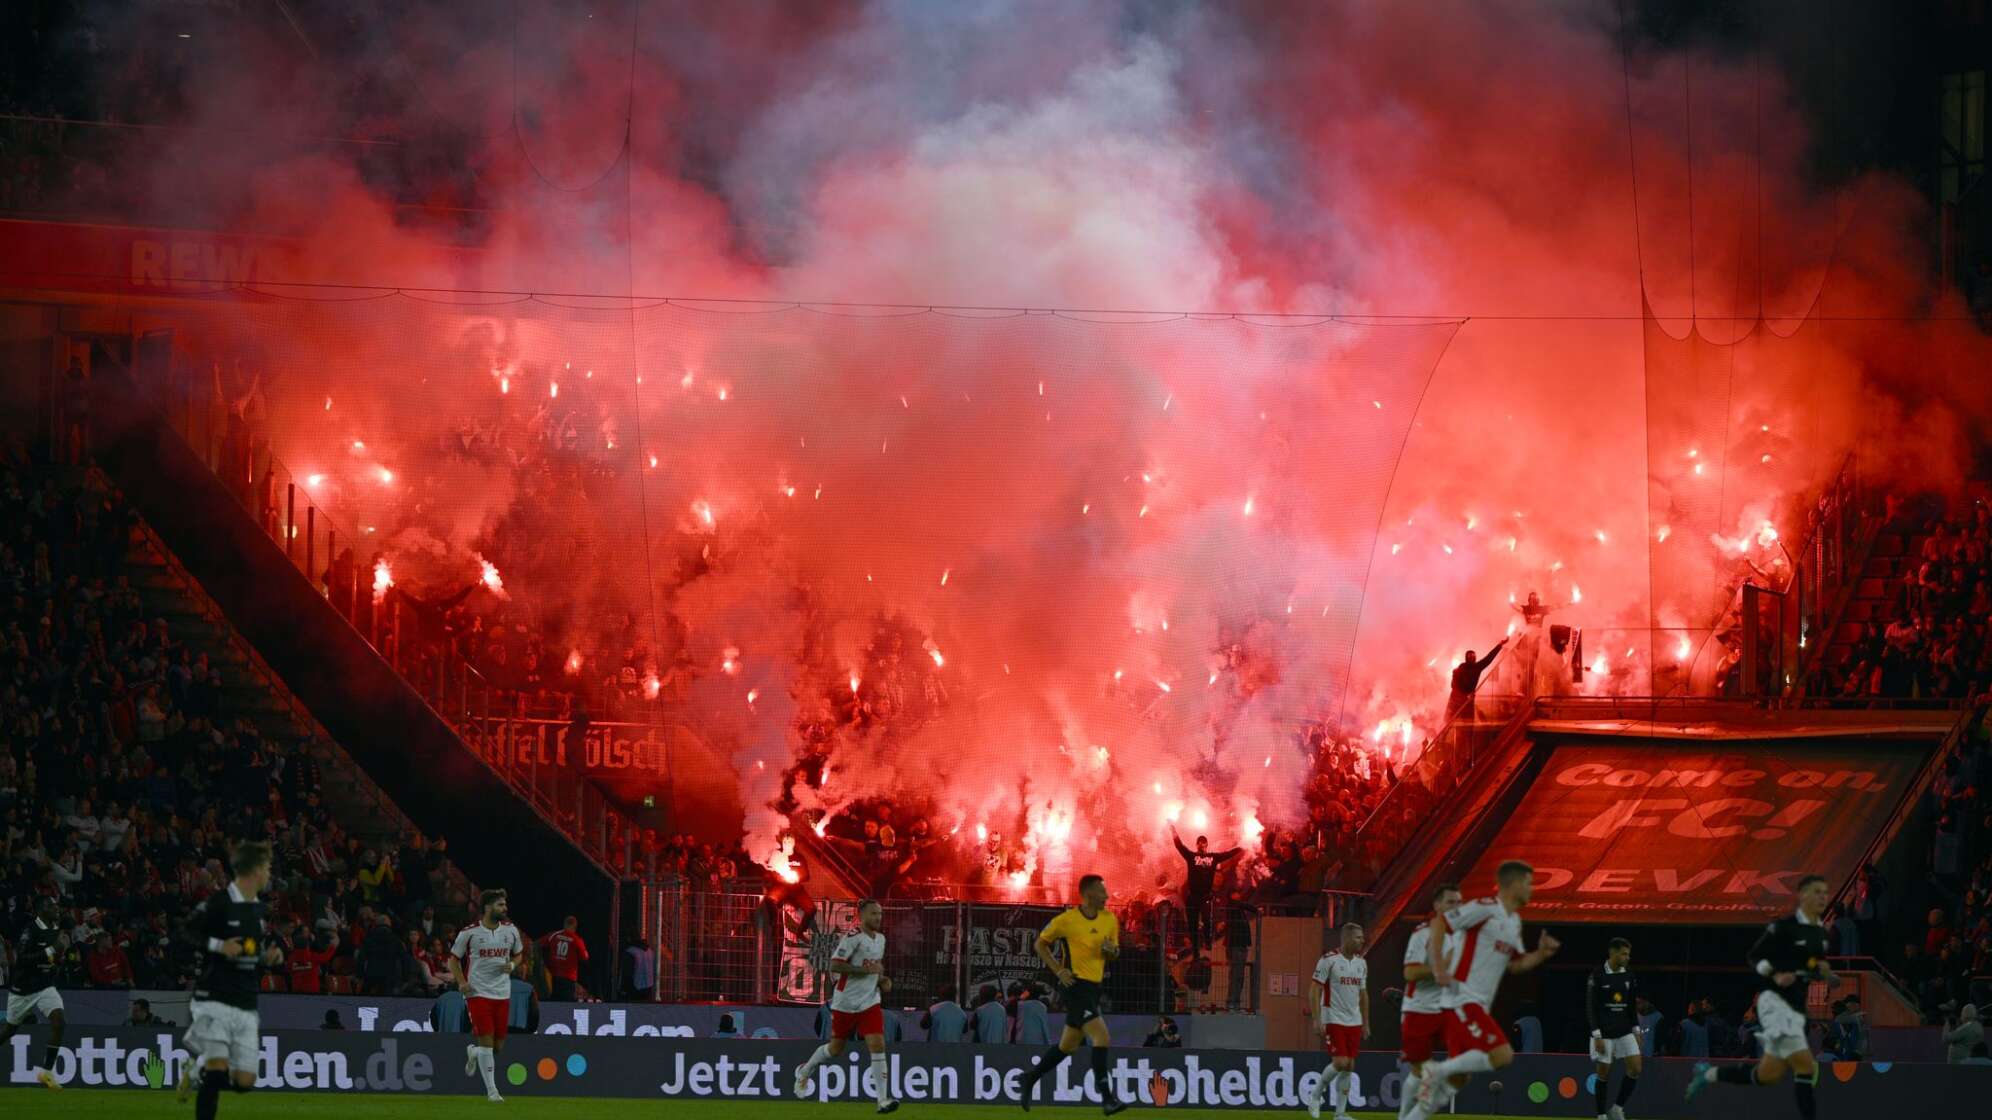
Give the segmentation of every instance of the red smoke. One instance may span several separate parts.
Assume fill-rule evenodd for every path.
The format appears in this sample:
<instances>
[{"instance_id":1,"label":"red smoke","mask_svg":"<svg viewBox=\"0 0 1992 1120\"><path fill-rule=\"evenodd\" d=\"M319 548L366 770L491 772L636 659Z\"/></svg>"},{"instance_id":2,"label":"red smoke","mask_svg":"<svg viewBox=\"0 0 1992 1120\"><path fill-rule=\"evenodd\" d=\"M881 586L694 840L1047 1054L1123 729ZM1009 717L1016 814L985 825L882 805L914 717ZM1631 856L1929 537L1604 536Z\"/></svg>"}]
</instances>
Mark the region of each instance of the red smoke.
<instances>
[{"instance_id":1,"label":"red smoke","mask_svg":"<svg viewBox=\"0 0 1992 1120\"><path fill-rule=\"evenodd\" d=\"M528 4L519 28L425 23L403 45L421 91L399 126L480 136L462 169L497 206L473 252L441 251L336 155L284 160L265 170L247 226L300 236L315 279L455 290L350 303L280 301L179 317L190 345L258 367L279 453L346 524L376 526L401 580L479 578L530 606L553 647L620 655L608 635L633 614L651 692L677 657L692 667L684 696L666 707L714 747L708 772L680 778L742 816L756 858L772 858L785 820L769 809L802 747L798 726L864 689L908 691L883 729L834 737L826 782L802 800L832 813L865 796L931 803L940 828L1021 837L1037 873L1161 867L1168 823L1207 830L1221 847L1303 819L1301 727L1339 721L1401 759L1436 728L1450 666L1504 635L1531 590L1586 633L1591 688L1641 693L1681 687L1681 642L1703 642L1740 564L1804 533L1793 512L1857 445L1900 479L1948 482L1979 406L1922 379L1984 357L1969 325L1852 320L1956 309L1924 290L1913 196L1894 182L1817 191L1799 174L1808 139L1776 73L1754 61L1618 49L1611 12L1545 17L1535 5L1271 5L1138 18L1100 6L851 5L780 16L601 4L585 13ZM1143 311L1077 315L695 302L700 298ZM506 445L559 445L585 478L523 469ZM1344 316L1211 320L1155 313L1188 309ZM470 291L566 293L533 302Z\"/></svg>"}]
</instances>

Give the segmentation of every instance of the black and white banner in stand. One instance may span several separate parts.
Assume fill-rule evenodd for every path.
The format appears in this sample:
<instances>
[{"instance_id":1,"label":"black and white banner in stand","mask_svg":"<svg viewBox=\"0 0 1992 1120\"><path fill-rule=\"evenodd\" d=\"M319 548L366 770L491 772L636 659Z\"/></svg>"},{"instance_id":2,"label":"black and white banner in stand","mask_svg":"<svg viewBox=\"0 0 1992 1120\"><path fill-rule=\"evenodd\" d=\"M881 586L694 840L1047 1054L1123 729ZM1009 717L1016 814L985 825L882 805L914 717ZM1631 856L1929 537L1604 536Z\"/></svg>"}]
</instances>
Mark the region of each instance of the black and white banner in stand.
<instances>
[{"instance_id":1,"label":"black and white banner in stand","mask_svg":"<svg viewBox=\"0 0 1992 1120\"><path fill-rule=\"evenodd\" d=\"M794 1068L812 1052L812 1042L541 1036L511 1039L499 1056L500 1089L511 1096L762 1100L786 1097ZM459 1094L483 1092L480 1079L462 1074L463 1037L453 1035L279 1031L264 1033L257 1087L271 1090ZM1118 1093L1147 1105L1237 1109L1290 1109L1302 1106L1325 1062L1313 1053L1116 1049L1113 1075ZM905 1102L1014 1104L1037 1051L1028 1047L908 1044L891 1054L892 1093ZM1836 1062L1821 1077L1823 1105L1849 1114L1935 1115L1992 1088L1992 1067ZM171 1090L188 1055L181 1034L135 1028L72 1030L53 1071L64 1086ZM1527 1055L1499 1075L1478 1077L1459 1099L1460 1112L1555 1116L1591 1115L1590 1065L1582 1055ZM1691 1116L1680 1101L1690 1063L1667 1059L1649 1063L1636 1100L1641 1116ZM1402 1079L1390 1054L1362 1055L1352 1107L1395 1110ZM868 1067L856 1051L818 1071L811 1099L864 1101L871 1097ZM31 1087L45 1032L37 1027L0 1044L0 1085ZM1096 1103L1083 1055L1065 1064L1049 1085L1056 1103ZM1771 1096L1720 1085L1709 1092L1742 1106Z\"/></svg>"}]
</instances>

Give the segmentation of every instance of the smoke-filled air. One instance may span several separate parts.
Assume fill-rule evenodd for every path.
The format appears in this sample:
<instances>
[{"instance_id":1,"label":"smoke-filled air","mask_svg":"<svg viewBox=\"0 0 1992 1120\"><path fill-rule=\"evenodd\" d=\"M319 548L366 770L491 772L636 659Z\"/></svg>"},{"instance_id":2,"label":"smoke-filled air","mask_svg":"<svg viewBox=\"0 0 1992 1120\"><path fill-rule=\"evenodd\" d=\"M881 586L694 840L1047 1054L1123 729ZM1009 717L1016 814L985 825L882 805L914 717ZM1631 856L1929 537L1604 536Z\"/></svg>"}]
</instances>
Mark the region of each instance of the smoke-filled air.
<instances>
[{"instance_id":1,"label":"smoke-filled air","mask_svg":"<svg viewBox=\"0 0 1992 1120\"><path fill-rule=\"evenodd\" d=\"M462 603L531 640L527 687L616 698L592 717L673 724L689 736L671 783L684 830L744 834L752 858L784 867L783 834L881 799L919 809L965 875L1051 885L1085 869L1146 879L1174 863L1169 830L1225 848L1306 823L1305 789L1321 735L1357 743L1378 771L1414 760L1444 723L1453 667L1509 638L1486 689L1653 696L1719 689L1741 583L1782 586L1820 491L1863 449L1867 478L1944 485L1986 401L1907 389L1907 378L1984 362L1980 336L1930 291L1913 192L1886 180L1813 181L1806 128L1774 63L1737 52L1659 47L1620 27L1614 4L843 3L834 6L523 2L467 17L433 5L351 33L376 39L378 135L428 137L451 158L394 166L392 179L483 199L469 231L445 235L390 197L373 147L271 145L255 164L210 169L254 186L231 228L295 239L298 279L160 314L182 351L269 425L272 452L335 522L377 591ZM188 106L189 123L290 136L329 127L285 75L250 72Z\"/></svg>"}]
</instances>

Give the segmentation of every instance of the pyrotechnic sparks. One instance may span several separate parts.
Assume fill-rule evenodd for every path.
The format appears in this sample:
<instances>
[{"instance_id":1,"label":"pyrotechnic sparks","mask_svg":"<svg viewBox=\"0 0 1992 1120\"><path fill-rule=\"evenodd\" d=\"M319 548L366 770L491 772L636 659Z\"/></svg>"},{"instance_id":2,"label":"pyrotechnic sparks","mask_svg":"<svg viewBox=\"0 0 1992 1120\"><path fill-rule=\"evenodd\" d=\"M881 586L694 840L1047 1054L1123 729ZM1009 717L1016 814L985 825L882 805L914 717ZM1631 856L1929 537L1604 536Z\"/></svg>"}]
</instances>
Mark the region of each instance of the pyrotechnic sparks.
<instances>
[{"instance_id":1,"label":"pyrotechnic sparks","mask_svg":"<svg viewBox=\"0 0 1992 1120\"><path fill-rule=\"evenodd\" d=\"M703 500L693 502L691 509L701 526L707 529L715 528L716 520L710 505Z\"/></svg>"},{"instance_id":2,"label":"pyrotechnic sparks","mask_svg":"<svg viewBox=\"0 0 1992 1120\"><path fill-rule=\"evenodd\" d=\"M738 659L741 651L734 647L727 647L723 652L721 666L723 672L729 675L736 674L739 670Z\"/></svg>"},{"instance_id":3,"label":"pyrotechnic sparks","mask_svg":"<svg viewBox=\"0 0 1992 1120\"><path fill-rule=\"evenodd\" d=\"M510 382L509 377L501 377L499 381L499 387L502 394L509 394Z\"/></svg>"},{"instance_id":4,"label":"pyrotechnic sparks","mask_svg":"<svg viewBox=\"0 0 1992 1120\"><path fill-rule=\"evenodd\" d=\"M551 399L557 399L559 395L559 386L557 382L549 383L549 395Z\"/></svg>"},{"instance_id":5,"label":"pyrotechnic sparks","mask_svg":"<svg viewBox=\"0 0 1992 1120\"><path fill-rule=\"evenodd\" d=\"M1675 652L1675 661L1680 662L1685 661L1692 652L1692 642L1688 636L1684 635L1679 639Z\"/></svg>"},{"instance_id":6,"label":"pyrotechnic sparks","mask_svg":"<svg viewBox=\"0 0 1992 1120\"><path fill-rule=\"evenodd\" d=\"M653 700L657 699L661 691L661 681L654 670L644 676L643 685L643 693L646 699Z\"/></svg>"},{"instance_id":7,"label":"pyrotechnic sparks","mask_svg":"<svg viewBox=\"0 0 1992 1120\"><path fill-rule=\"evenodd\" d=\"M322 483L324 475L315 473L307 476L306 481L307 486L316 487Z\"/></svg>"},{"instance_id":8,"label":"pyrotechnic sparks","mask_svg":"<svg viewBox=\"0 0 1992 1120\"><path fill-rule=\"evenodd\" d=\"M578 676L581 672L585 663L582 651L578 649L572 649L564 662L564 670L567 675Z\"/></svg>"},{"instance_id":9,"label":"pyrotechnic sparks","mask_svg":"<svg viewBox=\"0 0 1992 1120\"><path fill-rule=\"evenodd\" d=\"M1594 532L1594 537L1600 545L1608 543L1608 538L1606 532L1601 529Z\"/></svg>"},{"instance_id":10,"label":"pyrotechnic sparks","mask_svg":"<svg viewBox=\"0 0 1992 1120\"><path fill-rule=\"evenodd\" d=\"M1252 516L1254 510L1255 498L1248 496L1243 506L1243 516L1248 517Z\"/></svg>"},{"instance_id":11,"label":"pyrotechnic sparks","mask_svg":"<svg viewBox=\"0 0 1992 1120\"><path fill-rule=\"evenodd\" d=\"M1670 536L1672 531L1670 526L1661 525L1656 533L1656 543L1664 543Z\"/></svg>"},{"instance_id":12,"label":"pyrotechnic sparks","mask_svg":"<svg viewBox=\"0 0 1992 1120\"><path fill-rule=\"evenodd\" d=\"M324 411L330 411L332 407L332 398L328 396L324 400Z\"/></svg>"},{"instance_id":13,"label":"pyrotechnic sparks","mask_svg":"<svg viewBox=\"0 0 1992 1120\"><path fill-rule=\"evenodd\" d=\"M1571 599L1572 604L1577 604L1582 603L1583 599L1581 588L1574 584L1572 584Z\"/></svg>"},{"instance_id":14,"label":"pyrotechnic sparks","mask_svg":"<svg viewBox=\"0 0 1992 1120\"><path fill-rule=\"evenodd\" d=\"M380 480L383 484L391 484L394 480L394 475L392 471L385 467L380 467L377 472Z\"/></svg>"},{"instance_id":15,"label":"pyrotechnic sparks","mask_svg":"<svg viewBox=\"0 0 1992 1120\"><path fill-rule=\"evenodd\" d=\"M850 691L854 695L858 694L861 683L861 677L855 672L850 674L848 683Z\"/></svg>"},{"instance_id":16,"label":"pyrotechnic sparks","mask_svg":"<svg viewBox=\"0 0 1992 1120\"><path fill-rule=\"evenodd\" d=\"M384 558L376 561L373 573L373 598L377 604L383 601L387 591L395 585L389 563Z\"/></svg>"},{"instance_id":17,"label":"pyrotechnic sparks","mask_svg":"<svg viewBox=\"0 0 1992 1120\"><path fill-rule=\"evenodd\" d=\"M498 570L494 563L479 556L474 556L481 568L480 581L484 587L501 598L509 598Z\"/></svg>"},{"instance_id":18,"label":"pyrotechnic sparks","mask_svg":"<svg viewBox=\"0 0 1992 1120\"><path fill-rule=\"evenodd\" d=\"M746 696L747 703L751 706L755 703L759 695L759 689L750 689Z\"/></svg>"},{"instance_id":19,"label":"pyrotechnic sparks","mask_svg":"<svg viewBox=\"0 0 1992 1120\"><path fill-rule=\"evenodd\" d=\"M939 584L944 587L948 584L951 574L951 568L944 570L939 579Z\"/></svg>"}]
</instances>

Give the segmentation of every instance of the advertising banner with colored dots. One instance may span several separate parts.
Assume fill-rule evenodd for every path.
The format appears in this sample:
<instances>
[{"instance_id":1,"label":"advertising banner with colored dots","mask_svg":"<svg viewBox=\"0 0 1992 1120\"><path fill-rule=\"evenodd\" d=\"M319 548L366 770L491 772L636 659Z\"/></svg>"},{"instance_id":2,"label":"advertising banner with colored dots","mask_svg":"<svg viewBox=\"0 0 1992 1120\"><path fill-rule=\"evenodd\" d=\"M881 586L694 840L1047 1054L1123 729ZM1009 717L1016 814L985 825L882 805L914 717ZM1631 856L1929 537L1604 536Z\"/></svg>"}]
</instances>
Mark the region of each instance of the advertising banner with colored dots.
<instances>
[{"instance_id":1,"label":"advertising banner with colored dots","mask_svg":"<svg viewBox=\"0 0 1992 1120\"><path fill-rule=\"evenodd\" d=\"M1728 744L1716 751L1657 750L1627 745L1558 747L1463 883L1468 895L1492 894L1497 865L1507 859L1523 859L1536 867L1535 894L1524 918L1531 922L1755 924L1792 910L1797 879L1806 874L1825 874L1836 887L1853 875L1864 852L1900 802L1929 753L1927 744L1892 741L1872 744Z\"/></svg>"},{"instance_id":2,"label":"advertising banner with colored dots","mask_svg":"<svg viewBox=\"0 0 1992 1120\"><path fill-rule=\"evenodd\" d=\"M790 1107L792 1074L815 1048L810 1041L525 1036L509 1039L498 1057L499 1088L508 1096L626 1099L706 1099L765 1102L772 1117ZM299 1091L474 1095L484 1093L481 1078L463 1073L465 1036L280 1031L264 1033L257 1069L258 1088ZM1153 1105L1219 1109L1289 1109L1303 1106L1327 1060L1319 1053L1125 1048L1115 1050L1112 1075L1120 1096ZM1032 1047L910 1044L893 1049L889 1063L890 1090L903 1102L1013 1105L1038 1052ZM1877 1062L1829 1064L1818 1089L1828 1114L1935 1115L1984 1090L1985 1068ZM50 1072L65 1086L171 1091L188 1056L178 1033L134 1029L72 1030ZM1459 1098L1458 1112L1515 1116L1592 1116L1591 1066L1584 1055L1524 1055L1498 1074L1476 1078ZM1771 1091L1716 1085L1692 1110L1681 1101L1691 1062L1663 1058L1649 1063L1634 1102L1638 1115L1657 1119L1732 1115L1771 1098ZM1404 1084L1395 1057L1387 1052L1361 1054L1349 1105L1358 1110L1395 1110ZM869 1063L855 1050L818 1070L807 1094L812 1101L870 1103ZM46 1031L36 1027L0 1044L0 1085L30 1088ZM1068 1062L1046 1085L1058 1103L1097 1102L1087 1072Z\"/></svg>"}]
</instances>

